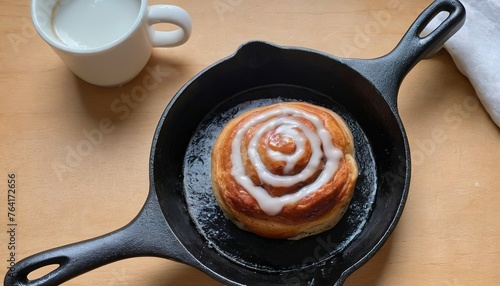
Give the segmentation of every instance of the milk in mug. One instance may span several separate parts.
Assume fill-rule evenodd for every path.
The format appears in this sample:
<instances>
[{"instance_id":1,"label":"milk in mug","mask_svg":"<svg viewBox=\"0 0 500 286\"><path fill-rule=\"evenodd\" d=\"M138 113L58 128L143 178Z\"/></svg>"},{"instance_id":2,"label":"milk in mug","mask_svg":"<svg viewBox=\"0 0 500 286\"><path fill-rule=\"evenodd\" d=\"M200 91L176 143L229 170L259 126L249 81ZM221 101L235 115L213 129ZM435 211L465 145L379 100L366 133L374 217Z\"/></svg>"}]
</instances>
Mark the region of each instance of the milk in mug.
<instances>
[{"instance_id":1,"label":"milk in mug","mask_svg":"<svg viewBox=\"0 0 500 286\"><path fill-rule=\"evenodd\" d=\"M137 0L133 1L113 0L61 0L56 6L53 11L52 20L52 27L55 35L66 45L71 48L82 49L89 49L98 48L106 45L118 40L130 30L133 26L138 17L140 11L141 1Z\"/></svg>"}]
</instances>

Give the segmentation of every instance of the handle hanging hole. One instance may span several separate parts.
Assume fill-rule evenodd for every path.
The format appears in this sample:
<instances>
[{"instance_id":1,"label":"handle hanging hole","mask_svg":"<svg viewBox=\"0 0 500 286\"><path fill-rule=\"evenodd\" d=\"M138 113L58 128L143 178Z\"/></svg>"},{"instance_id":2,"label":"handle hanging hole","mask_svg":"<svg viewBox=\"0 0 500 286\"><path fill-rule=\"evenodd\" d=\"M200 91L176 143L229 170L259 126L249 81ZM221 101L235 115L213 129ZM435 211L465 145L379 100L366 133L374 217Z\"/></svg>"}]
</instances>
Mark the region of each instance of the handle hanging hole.
<instances>
[{"instance_id":1,"label":"handle hanging hole","mask_svg":"<svg viewBox=\"0 0 500 286\"><path fill-rule=\"evenodd\" d=\"M421 39L426 37L438 28L450 15L451 14L447 11L442 11L432 18L426 26L420 33L419 35L418 35Z\"/></svg>"},{"instance_id":2,"label":"handle hanging hole","mask_svg":"<svg viewBox=\"0 0 500 286\"><path fill-rule=\"evenodd\" d=\"M27 275L27 277L29 281L33 281L41 278L49 274L58 269L61 265L59 264L49 264L36 269L31 272Z\"/></svg>"}]
</instances>

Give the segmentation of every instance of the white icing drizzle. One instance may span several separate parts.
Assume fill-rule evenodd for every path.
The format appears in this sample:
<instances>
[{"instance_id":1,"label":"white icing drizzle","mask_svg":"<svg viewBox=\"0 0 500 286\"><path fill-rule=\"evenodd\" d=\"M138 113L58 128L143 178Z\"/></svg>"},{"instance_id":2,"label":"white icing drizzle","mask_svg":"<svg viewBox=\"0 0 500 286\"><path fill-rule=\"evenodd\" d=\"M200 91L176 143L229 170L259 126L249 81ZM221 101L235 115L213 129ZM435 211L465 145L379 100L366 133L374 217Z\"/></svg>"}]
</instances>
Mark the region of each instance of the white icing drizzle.
<instances>
[{"instance_id":1,"label":"white icing drizzle","mask_svg":"<svg viewBox=\"0 0 500 286\"><path fill-rule=\"evenodd\" d=\"M282 106L265 112L256 116L244 124L236 134L232 142L231 158L232 166L231 174L234 178L258 203L260 208L268 215L277 215L285 205L295 203L299 201L308 195L314 193L334 176L343 152L333 145L331 136L320 118L313 114L294 108ZM242 141L246 133L253 127L263 122L250 140L248 148L248 156L256 171L259 178L263 183L277 187L286 187L294 185L308 179L317 171L323 157L326 161L322 171L315 181L294 193L273 198L264 188L255 185L245 172L241 154ZM257 148L260 138L267 132L274 129L275 134L290 138L296 145L295 151L291 154L287 154L268 148L267 154L272 160L285 162L284 176L274 174L267 170L259 155ZM306 141L311 145L311 156L306 167L300 173L293 175L288 175L304 153ZM315 126L316 132L298 120L298 118L304 118Z\"/></svg>"}]
</instances>

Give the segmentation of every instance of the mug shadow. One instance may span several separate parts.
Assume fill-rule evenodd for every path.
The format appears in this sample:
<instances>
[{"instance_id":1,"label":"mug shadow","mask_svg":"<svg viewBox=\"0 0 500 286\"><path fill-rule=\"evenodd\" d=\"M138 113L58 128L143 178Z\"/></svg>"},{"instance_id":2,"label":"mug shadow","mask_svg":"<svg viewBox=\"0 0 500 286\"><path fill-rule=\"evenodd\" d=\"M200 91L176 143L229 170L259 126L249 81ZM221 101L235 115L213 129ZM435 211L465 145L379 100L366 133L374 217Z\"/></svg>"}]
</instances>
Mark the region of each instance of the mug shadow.
<instances>
[{"instance_id":1,"label":"mug shadow","mask_svg":"<svg viewBox=\"0 0 500 286\"><path fill-rule=\"evenodd\" d=\"M86 112L86 115L96 120L109 119L116 125L120 125L131 115L142 110L149 105L144 103L154 97L162 96L161 99L155 98L155 101L159 101L166 106L177 90L172 89L173 86L178 87L182 86L185 72L187 64L180 58L167 57L153 53L147 64L137 76L130 81L120 86L112 87L101 87L86 82L75 76L76 88L82 104Z\"/></svg>"}]
</instances>

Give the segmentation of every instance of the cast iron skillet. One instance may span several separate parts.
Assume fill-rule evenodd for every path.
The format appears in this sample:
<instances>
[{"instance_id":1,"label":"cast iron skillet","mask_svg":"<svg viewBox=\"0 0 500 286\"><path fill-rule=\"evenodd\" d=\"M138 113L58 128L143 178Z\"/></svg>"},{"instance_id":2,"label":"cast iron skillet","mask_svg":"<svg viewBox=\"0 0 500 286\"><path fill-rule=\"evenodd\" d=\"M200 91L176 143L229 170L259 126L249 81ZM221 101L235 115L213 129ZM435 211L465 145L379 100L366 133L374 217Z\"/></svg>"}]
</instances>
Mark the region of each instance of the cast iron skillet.
<instances>
[{"instance_id":1,"label":"cast iron skillet","mask_svg":"<svg viewBox=\"0 0 500 286\"><path fill-rule=\"evenodd\" d=\"M144 207L136 219L122 229L97 238L43 252L22 260L6 276L4 285L53 285L61 283L90 270L121 259L140 256L163 257L194 266L227 285L341 285L346 277L372 257L392 232L402 212L407 196L410 177L410 156L408 143L397 109L397 92L404 77L417 62L437 49L460 28L465 19L465 10L457 0L441 0L433 3L419 16L394 50L381 58L368 60L336 58L326 54L301 48L280 47L262 42L252 42L245 44L233 55L209 67L193 78L177 93L164 112L154 135L150 161L150 192ZM338 225L331 230L315 236L296 241L265 239L240 230L224 218L211 195L210 180L210 149L217 135L226 122L239 113L251 108L274 102L291 100L305 101L325 106L338 112L346 121L354 132L356 156L360 172L353 200L346 214ZM429 21L442 10L451 14L439 27L426 37L419 36ZM34 281L26 277L33 271L47 265L59 265L57 269Z\"/></svg>"}]
</instances>

